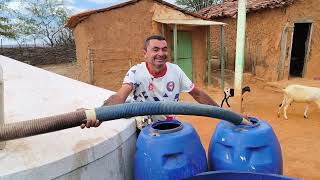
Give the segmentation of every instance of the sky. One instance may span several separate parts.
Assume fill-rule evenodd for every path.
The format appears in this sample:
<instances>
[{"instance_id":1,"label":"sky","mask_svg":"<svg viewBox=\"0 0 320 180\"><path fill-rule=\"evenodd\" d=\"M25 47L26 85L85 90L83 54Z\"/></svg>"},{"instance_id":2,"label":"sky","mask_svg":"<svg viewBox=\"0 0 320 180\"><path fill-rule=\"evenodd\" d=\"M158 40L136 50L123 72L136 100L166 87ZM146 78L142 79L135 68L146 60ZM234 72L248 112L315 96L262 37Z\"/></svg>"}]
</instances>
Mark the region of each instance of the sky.
<instances>
[{"instance_id":1,"label":"sky","mask_svg":"<svg viewBox=\"0 0 320 180\"><path fill-rule=\"evenodd\" d=\"M66 7L71 10L72 10L72 14L74 14L85 11L95 9L103 8L125 2L130 0L64 0L66 3ZM15 0L11 0L9 7L13 9L18 9L20 8L20 4ZM174 4L175 0L163 0L173 4Z\"/></svg>"},{"instance_id":2,"label":"sky","mask_svg":"<svg viewBox=\"0 0 320 180\"><path fill-rule=\"evenodd\" d=\"M130 0L63 0L66 2L66 6L71 10L72 10L73 14L74 14L85 11L95 9L103 8L114 5L119 4ZM9 7L13 9L17 9L21 8L21 5L15 0L11 0L10 4L9 2ZM175 0L163 0L173 4L174 4Z\"/></svg>"},{"instance_id":3,"label":"sky","mask_svg":"<svg viewBox=\"0 0 320 180\"><path fill-rule=\"evenodd\" d=\"M87 10L94 9L102 8L110 6L124 2L129 0L68 0L71 6L69 7L73 8L75 13ZM174 4L175 0L164 0L170 3Z\"/></svg>"}]
</instances>

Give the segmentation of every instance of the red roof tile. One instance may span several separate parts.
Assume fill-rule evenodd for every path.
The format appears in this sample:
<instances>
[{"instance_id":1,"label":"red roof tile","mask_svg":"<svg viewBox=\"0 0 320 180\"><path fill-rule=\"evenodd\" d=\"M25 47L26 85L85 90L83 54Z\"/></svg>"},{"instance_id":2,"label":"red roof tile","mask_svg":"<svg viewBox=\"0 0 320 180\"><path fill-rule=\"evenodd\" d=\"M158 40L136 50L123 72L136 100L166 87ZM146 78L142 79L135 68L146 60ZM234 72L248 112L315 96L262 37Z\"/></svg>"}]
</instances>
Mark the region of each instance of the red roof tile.
<instances>
[{"instance_id":1,"label":"red roof tile","mask_svg":"<svg viewBox=\"0 0 320 180\"><path fill-rule=\"evenodd\" d=\"M205 17L206 18L213 19L219 17L231 17L235 18L237 15L238 0L228 0L222 4L210 6L203 9L198 12L198 14ZM257 11L261 9L271 8L275 8L284 7L292 4L294 0L247 0L247 12Z\"/></svg>"}]
</instances>

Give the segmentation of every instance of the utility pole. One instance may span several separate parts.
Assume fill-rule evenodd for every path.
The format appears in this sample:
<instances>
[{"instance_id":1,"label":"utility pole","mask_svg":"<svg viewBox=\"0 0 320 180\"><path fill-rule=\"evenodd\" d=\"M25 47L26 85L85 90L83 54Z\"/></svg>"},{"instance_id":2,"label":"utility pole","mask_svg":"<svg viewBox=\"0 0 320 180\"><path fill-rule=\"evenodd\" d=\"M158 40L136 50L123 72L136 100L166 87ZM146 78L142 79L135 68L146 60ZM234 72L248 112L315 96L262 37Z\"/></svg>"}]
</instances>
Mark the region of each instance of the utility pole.
<instances>
[{"instance_id":1,"label":"utility pole","mask_svg":"<svg viewBox=\"0 0 320 180\"><path fill-rule=\"evenodd\" d=\"M236 104L235 109L232 110L242 113L242 85L243 77L244 57L245 40L246 20L246 0L238 0L237 24L237 29L236 50L236 59L234 83L235 93L235 98Z\"/></svg>"}]
</instances>

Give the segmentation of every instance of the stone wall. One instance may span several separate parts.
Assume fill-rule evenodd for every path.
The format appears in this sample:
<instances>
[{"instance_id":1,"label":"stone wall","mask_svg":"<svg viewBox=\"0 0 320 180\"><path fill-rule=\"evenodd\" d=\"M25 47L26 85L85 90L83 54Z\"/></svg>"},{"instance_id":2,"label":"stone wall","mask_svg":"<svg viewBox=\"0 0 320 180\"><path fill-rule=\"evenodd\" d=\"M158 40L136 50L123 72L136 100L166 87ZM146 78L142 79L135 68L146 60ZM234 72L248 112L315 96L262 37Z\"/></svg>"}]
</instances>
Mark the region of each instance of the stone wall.
<instances>
[{"instance_id":1,"label":"stone wall","mask_svg":"<svg viewBox=\"0 0 320 180\"><path fill-rule=\"evenodd\" d=\"M65 63L69 62L76 61L76 56L75 47L73 46L61 46L57 47L33 47L11 48L0 48L0 54L17 60L23 62L33 65L39 65L52 64Z\"/></svg>"}]
</instances>

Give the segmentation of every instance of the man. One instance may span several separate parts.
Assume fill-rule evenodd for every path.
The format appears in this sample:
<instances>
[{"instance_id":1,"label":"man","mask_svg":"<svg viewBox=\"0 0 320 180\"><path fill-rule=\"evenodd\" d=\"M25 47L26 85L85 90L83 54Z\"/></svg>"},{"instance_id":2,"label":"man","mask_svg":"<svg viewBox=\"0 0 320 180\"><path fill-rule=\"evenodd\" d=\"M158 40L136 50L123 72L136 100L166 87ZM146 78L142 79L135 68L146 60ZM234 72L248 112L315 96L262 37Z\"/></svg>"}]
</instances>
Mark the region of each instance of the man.
<instances>
[{"instance_id":1,"label":"man","mask_svg":"<svg viewBox=\"0 0 320 180\"><path fill-rule=\"evenodd\" d=\"M136 102L155 101L178 101L181 92L187 92L198 102L202 104L206 104L215 106L219 105L203 91L197 88L181 69L178 65L167 62L168 58L168 47L165 38L161 36L156 35L148 37L145 41L143 53L145 61L130 68L124 79L122 86L117 93L111 96L105 101L103 105L112 105L124 103L131 92L133 94L132 101ZM140 129L154 121L167 119L168 120L172 120L175 116L150 116L151 121L145 121L145 119L137 118L137 127ZM95 127L100 125L100 121L88 120L86 124L82 124L81 128L94 126Z\"/></svg>"}]
</instances>

